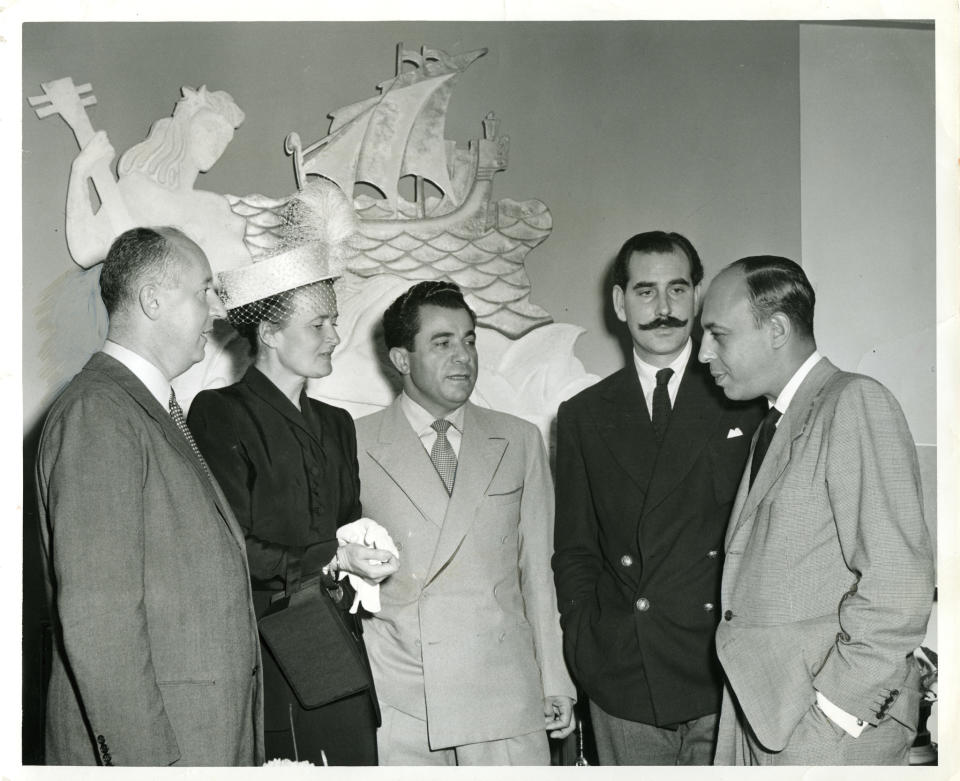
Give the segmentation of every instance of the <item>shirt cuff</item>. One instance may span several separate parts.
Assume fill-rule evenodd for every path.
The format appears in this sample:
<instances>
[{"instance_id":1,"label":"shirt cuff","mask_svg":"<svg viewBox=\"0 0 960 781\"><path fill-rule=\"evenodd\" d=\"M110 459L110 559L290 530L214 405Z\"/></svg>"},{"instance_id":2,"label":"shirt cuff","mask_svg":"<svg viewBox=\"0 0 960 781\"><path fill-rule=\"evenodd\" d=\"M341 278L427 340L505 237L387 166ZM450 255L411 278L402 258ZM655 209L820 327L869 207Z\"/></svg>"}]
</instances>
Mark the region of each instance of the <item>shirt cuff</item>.
<instances>
[{"instance_id":1,"label":"shirt cuff","mask_svg":"<svg viewBox=\"0 0 960 781\"><path fill-rule=\"evenodd\" d=\"M820 692L816 690L816 704L827 717L850 735L855 738L859 737L867 725L860 719L843 710L831 702Z\"/></svg>"}]
</instances>

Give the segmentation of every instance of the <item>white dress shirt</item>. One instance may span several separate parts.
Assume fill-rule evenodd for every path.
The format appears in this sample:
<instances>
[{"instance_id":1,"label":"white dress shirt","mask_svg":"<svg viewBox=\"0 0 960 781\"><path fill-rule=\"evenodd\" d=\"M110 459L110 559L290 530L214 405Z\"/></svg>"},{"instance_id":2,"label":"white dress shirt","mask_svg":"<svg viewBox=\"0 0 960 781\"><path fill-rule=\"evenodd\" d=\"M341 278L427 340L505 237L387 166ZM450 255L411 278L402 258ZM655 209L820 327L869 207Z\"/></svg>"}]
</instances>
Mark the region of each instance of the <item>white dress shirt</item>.
<instances>
[{"instance_id":1,"label":"white dress shirt","mask_svg":"<svg viewBox=\"0 0 960 781\"><path fill-rule=\"evenodd\" d=\"M781 413L781 417L777 422L777 427L783 419L783 416L801 384L815 365L822 359L821 354L815 350L797 370L782 390L773 404ZM816 703L823 713L846 732L854 737L859 737L866 726L863 721L841 709L829 700L820 692L816 690Z\"/></svg>"},{"instance_id":2,"label":"white dress shirt","mask_svg":"<svg viewBox=\"0 0 960 781\"><path fill-rule=\"evenodd\" d=\"M116 359L129 369L147 388L165 410L169 410L169 404L171 385L159 368L137 353L111 340L107 340L102 348L102 352Z\"/></svg>"},{"instance_id":3,"label":"white dress shirt","mask_svg":"<svg viewBox=\"0 0 960 781\"><path fill-rule=\"evenodd\" d=\"M675 359L666 367L656 367L642 360L634 349L633 355L635 365L645 400L648 413L652 417L653 394L656 387L656 374L663 368L671 368L674 372L667 384L667 388L671 409L674 405L680 384L692 351L692 342L689 337L684 347Z\"/></svg>"},{"instance_id":4,"label":"white dress shirt","mask_svg":"<svg viewBox=\"0 0 960 781\"><path fill-rule=\"evenodd\" d=\"M429 456L438 433L430 426L438 418L434 416L404 392L400 392L400 407L409 422L419 438ZM442 417L451 424L446 433L447 438L458 458L462 439L464 415L464 407L462 406Z\"/></svg>"}]
</instances>

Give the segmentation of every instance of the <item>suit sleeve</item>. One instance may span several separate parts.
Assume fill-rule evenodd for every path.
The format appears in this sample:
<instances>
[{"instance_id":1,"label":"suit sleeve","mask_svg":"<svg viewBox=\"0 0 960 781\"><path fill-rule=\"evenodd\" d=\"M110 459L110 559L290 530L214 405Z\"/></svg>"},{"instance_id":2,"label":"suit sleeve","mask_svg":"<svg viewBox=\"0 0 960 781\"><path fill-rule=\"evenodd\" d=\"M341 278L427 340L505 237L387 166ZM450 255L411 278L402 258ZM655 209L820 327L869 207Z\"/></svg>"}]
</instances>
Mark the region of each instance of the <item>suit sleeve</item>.
<instances>
[{"instance_id":1,"label":"suit sleeve","mask_svg":"<svg viewBox=\"0 0 960 781\"><path fill-rule=\"evenodd\" d=\"M65 660L73 672L83 709L95 739L102 735L114 764L164 766L179 760L180 751L164 705L152 659L150 633L144 599L145 563L145 532L142 500L145 477L150 459L141 438L142 422L132 420L123 408L100 396L75 402L49 423L42 437L38 462L41 499L49 521L49 556L55 581L55 616L61 627Z\"/></svg>"},{"instance_id":2,"label":"suit sleeve","mask_svg":"<svg viewBox=\"0 0 960 781\"><path fill-rule=\"evenodd\" d=\"M863 379L847 386L841 394L829 433L826 484L844 560L857 577L857 583L842 597L839 607L840 630L832 651L813 683L833 704L869 723L877 723L879 707L903 683L905 657L922 643L932 603L935 564L931 540L923 517L921 488L915 446L898 403L879 383Z\"/></svg>"},{"instance_id":3,"label":"suit sleeve","mask_svg":"<svg viewBox=\"0 0 960 781\"><path fill-rule=\"evenodd\" d=\"M554 513L553 489L545 449L538 430L531 425L526 431L526 464L520 510L519 534L520 538L520 584L527 618L533 629L537 659L540 667L544 696L568 696L575 699L576 692L563 660L562 641L556 598L550 574L550 560L552 548Z\"/></svg>"},{"instance_id":4,"label":"suit sleeve","mask_svg":"<svg viewBox=\"0 0 960 781\"><path fill-rule=\"evenodd\" d=\"M188 416L188 425L200 451L221 487L240 525L244 529L247 555L250 571L254 578L265 580L284 574L286 566L286 548L251 535L253 506L252 495L255 488L255 470L247 457L240 433L240 416L248 414L245 410L238 408L222 394L202 392L193 399Z\"/></svg>"},{"instance_id":5,"label":"suit sleeve","mask_svg":"<svg viewBox=\"0 0 960 781\"><path fill-rule=\"evenodd\" d=\"M575 671L575 652L578 639L597 612L596 583L602 569L602 558L597 535L598 524L594 508L587 471L583 459L575 414L565 401L558 410L556 469L557 474L556 495L557 508L553 563L554 574L563 631L563 640L568 660Z\"/></svg>"}]
</instances>

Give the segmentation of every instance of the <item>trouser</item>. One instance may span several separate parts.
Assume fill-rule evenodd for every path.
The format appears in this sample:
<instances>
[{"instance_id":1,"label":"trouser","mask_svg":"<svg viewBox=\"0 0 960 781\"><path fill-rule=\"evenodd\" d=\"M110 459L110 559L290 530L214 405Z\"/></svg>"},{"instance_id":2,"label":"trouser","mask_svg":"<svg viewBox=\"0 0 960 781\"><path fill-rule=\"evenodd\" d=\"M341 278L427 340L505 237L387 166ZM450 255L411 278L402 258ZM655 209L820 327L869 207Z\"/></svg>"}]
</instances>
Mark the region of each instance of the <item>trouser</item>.
<instances>
[{"instance_id":1,"label":"trouser","mask_svg":"<svg viewBox=\"0 0 960 781\"><path fill-rule=\"evenodd\" d=\"M437 766L471 765L475 766L504 765L550 765L549 748L545 729L523 735L432 750L428 741L427 722L398 710L380 701L382 724L377 733L378 754L380 765Z\"/></svg>"},{"instance_id":2,"label":"trouser","mask_svg":"<svg viewBox=\"0 0 960 781\"><path fill-rule=\"evenodd\" d=\"M716 737L717 714L710 714L678 724L674 730L619 718L603 711L595 702L590 701L591 719L600 765L708 765L712 763Z\"/></svg>"}]
</instances>

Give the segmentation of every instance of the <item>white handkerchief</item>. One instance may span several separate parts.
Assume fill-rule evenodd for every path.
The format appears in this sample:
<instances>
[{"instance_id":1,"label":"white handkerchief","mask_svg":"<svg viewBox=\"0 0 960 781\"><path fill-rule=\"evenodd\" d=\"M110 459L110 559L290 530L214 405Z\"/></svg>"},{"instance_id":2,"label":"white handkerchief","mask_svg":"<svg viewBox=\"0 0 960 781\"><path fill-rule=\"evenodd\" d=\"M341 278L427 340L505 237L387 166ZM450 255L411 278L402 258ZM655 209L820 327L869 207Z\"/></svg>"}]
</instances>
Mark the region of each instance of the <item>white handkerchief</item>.
<instances>
[{"instance_id":1,"label":"white handkerchief","mask_svg":"<svg viewBox=\"0 0 960 781\"><path fill-rule=\"evenodd\" d=\"M738 426L729 430L727 436L728 439L743 436L743 432Z\"/></svg>"},{"instance_id":2,"label":"white handkerchief","mask_svg":"<svg viewBox=\"0 0 960 781\"><path fill-rule=\"evenodd\" d=\"M355 543L365 545L371 548L385 549L400 557L395 545L387 530L369 518L361 518L338 528L337 537L340 543ZM340 572L339 579L348 578L356 593L355 600L349 612L356 613L360 603L371 613L379 612L381 606L379 596L379 584L371 584L361 578L350 573Z\"/></svg>"}]
</instances>

